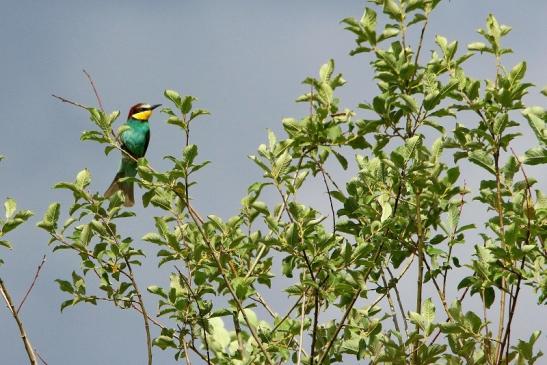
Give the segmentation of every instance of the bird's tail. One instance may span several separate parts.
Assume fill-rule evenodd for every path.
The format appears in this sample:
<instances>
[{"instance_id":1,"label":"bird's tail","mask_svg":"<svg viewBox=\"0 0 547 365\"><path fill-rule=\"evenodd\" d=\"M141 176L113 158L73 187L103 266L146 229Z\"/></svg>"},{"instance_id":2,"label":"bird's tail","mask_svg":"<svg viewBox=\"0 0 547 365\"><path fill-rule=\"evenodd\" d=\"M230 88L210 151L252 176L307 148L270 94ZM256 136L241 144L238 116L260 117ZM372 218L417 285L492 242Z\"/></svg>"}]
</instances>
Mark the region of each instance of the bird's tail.
<instances>
[{"instance_id":1,"label":"bird's tail","mask_svg":"<svg viewBox=\"0 0 547 365\"><path fill-rule=\"evenodd\" d=\"M127 207L130 207L134 205L134 185L133 181L127 181L121 182L120 179L127 177L132 177L136 175L136 164L123 160L120 169L114 178L111 184L104 194L105 197L107 198L111 196L115 193L120 190L123 192L125 199L124 205Z\"/></svg>"},{"instance_id":2,"label":"bird's tail","mask_svg":"<svg viewBox=\"0 0 547 365\"><path fill-rule=\"evenodd\" d=\"M126 177L123 172L118 172L114 178L111 184L104 194L105 197L107 198L111 196L115 193L120 190L123 192L125 199L124 205L127 207L130 207L134 205L134 187L133 182L120 182L119 179Z\"/></svg>"}]
</instances>

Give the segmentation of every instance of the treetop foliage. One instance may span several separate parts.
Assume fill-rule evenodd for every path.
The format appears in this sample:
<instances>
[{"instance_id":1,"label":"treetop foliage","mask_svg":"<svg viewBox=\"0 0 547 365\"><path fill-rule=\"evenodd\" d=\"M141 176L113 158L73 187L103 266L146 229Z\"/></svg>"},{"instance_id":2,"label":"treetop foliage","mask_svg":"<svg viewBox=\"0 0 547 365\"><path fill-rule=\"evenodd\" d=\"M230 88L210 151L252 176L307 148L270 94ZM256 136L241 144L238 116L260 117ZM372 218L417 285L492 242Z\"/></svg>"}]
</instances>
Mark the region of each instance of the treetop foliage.
<instances>
[{"instance_id":1,"label":"treetop foliage","mask_svg":"<svg viewBox=\"0 0 547 365\"><path fill-rule=\"evenodd\" d=\"M438 34L432 52L423 49L429 20L440 0L373 0L360 19L346 18L341 21L357 43L349 54L370 61L378 93L371 100L360 103L355 110L342 107L336 91L347 83L331 59L320 67L318 75L302 81L308 90L295 100L310 107L304 116L282 119L284 137L271 133L250 159L262 173L262 179L249 185L237 214L224 220L214 214L203 218L193 205L192 187L199 182L199 172L210 162L199 159L198 146L191 143L191 132L209 112L195 107L198 99L167 89L164 95L170 105L162 110L169 124L185 137L181 153L165 156L172 167L160 172L145 158L138 159L138 176L133 179L143 191L142 204L163 212L156 216L139 216L124 207L121 191L109 200L90 190L91 172L83 169L72 182L59 182L55 187L71 193L75 203L65 208L53 202L37 225L48 233L53 250L76 254L81 262L67 278L57 280L60 289L68 295L61 310L82 303L106 303L141 314L147 338L148 363L152 363L152 347L172 351L177 361L217 364L334 364L339 363L440 364L534 364L543 353L534 348L541 332L531 330L528 338L514 339L511 330L524 286L531 288L540 306L547 300L546 247L547 199L526 167L547 163L547 113L543 107L526 105L524 98L534 85L526 80L526 62L505 66L503 56L511 52L502 41L511 29L489 14L484 28L478 31L481 40L465 47ZM114 124L120 113L88 108L94 130L83 132L81 139L101 144L107 153L121 148ZM147 259L141 248L144 242L155 246L160 265L170 268L169 284L138 283L134 273ZM300 202L298 192L315 183L327 193L328 211ZM15 201L7 200L5 220L0 221L0 236L29 218L30 211L16 211ZM491 58L494 78L475 79L466 72L467 60L478 57ZM151 219L156 229L137 239L123 228L125 219ZM486 210L484 221L462 225L470 201ZM515 142L524 127L530 128L538 143L523 151ZM476 191L468 185L467 163L477 165L482 174ZM401 288L411 274L416 277L414 297L404 297ZM143 287L156 299L157 308L147 308L143 302ZM283 277L284 293L272 293L272 280ZM356 172L345 182L331 171L339 169ZM286 308L274 308L271 297L288 297ZM480 298L481 311L468 305L471 296ZM265 191L276 193L276 202L266 202ZM415 44L408 41L412 32L419 35Z\"/></svg>"}]
</instances>

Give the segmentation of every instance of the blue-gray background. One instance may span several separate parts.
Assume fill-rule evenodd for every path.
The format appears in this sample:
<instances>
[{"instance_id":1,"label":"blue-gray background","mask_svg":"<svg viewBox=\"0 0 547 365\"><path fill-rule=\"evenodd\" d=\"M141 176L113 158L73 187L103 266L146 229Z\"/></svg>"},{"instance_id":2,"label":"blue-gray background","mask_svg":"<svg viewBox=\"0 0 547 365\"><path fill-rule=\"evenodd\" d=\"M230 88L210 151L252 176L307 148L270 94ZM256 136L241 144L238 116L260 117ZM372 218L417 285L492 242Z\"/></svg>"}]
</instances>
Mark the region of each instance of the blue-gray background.
<instances>
[{"instance_id":1,"label":"blue-gray background","mask_svg":"<svg viewBox=\"0 0 547 365\"><path fill-rule=\"evenodd\" d=\"M247 158L265 138L267 127L279 133L281 117L304 115L307 109L293 103L294 98L307 90L299 82L308 75L315 75L319 66L332 56L349 83L340 93L344 106L354 108L360 101L369 100L375 91L367 57L350 57L346 54L353 46L353 37L337 22L347 16L361 17L364 1L93 1L57 1L2 0L0 18L0 108L1 112L0 153L6 156L0 167L0 198L14 197L22 208L32 209L37 215L27 227L10 236L16 246L14 251L0 253L6 262L0 272L17 301L24 293L43 254L47 252L48 258L38 282L22 313L30 338L49 364L142 364L145 357L144 336L140 319L136 314L112 309L106 304L98 308L84 305L59 313L59 303L64 299L53 280L70 274L78 263L70 254L51 254L46 235L32 227L51 201L60 201L67 206L70 194L50 189L55 182L71 180L80 169L87 166L93 175L92 189L102 191L108 184L118 166L118 155L105 156L96 144L79 142L80 132L91 127L85 112L53 99L49 94L56 93L89 105L96 102L81 69L86 68L93 75L107 110L121 109L123 119L130 105L140 101L154 103L165 102L161 94L167 87L200 97L200 104L214 113L194 127L193 141L199 144L202 157L214 161L201 175L201 185L196 194L196 205L206 214L214 213L224 217L235 213L246 186L261 175ZM516 51L507 60L509 67L524 58L528 61L528 78L541 87L546 84L547 29L545 0L501 1L454 0L444 2L434 14L426 38L429 46L436 33L461 41L460 46L480 39L475 29L482 27L488 13L493 12L502 23L512 25L514 29L505 42ZM156 166L164 166L161 157L179 151L183 137L165 124L163 115L155 114L151 119L152 138L147 158ZM26 357L13 320L4 307L0 312L0 364L25 364ZM546 330L545 310L534 307L534 299L528 299L516 318L516 334L524 336L537 327ZM138 277L142 287L152 284L166 285L167 279L154 271L155 257L151 256L152 264L139 272ZM150 229L150 218L142 216L142 220L127 224L124 229L137 239ZM471 62L471 72L477 77L493 73L490 59ZM157 364L174 363L171 355L155 349ZM516 147L520 155L536 141L526 136ZM545 104L536 89L526 100L532 104ZM325 199L321 188L311 192L319 199ZM545 178L545 173L536 170L534 175ZM540 185L545 191L545 182L540 179Z\"/></svg>"}]
</instances>

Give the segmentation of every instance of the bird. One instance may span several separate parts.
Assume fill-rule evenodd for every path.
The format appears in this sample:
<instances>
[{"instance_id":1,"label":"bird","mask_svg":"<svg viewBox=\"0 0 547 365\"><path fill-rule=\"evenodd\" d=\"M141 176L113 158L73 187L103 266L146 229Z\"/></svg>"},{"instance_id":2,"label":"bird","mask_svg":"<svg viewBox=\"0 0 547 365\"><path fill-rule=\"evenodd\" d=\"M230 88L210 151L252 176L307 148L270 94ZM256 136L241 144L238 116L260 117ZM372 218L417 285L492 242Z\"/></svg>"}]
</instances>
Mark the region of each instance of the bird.
<instances>
[{"instance_id":1,"label":"bird","mask_svg":"<svg viewBox=\"0 0 547 365\"><path fill-rule=\"evenodd\" d=\"M130 108L128 115L127 122L122 126L122 130L118 137L121 143L122 157L120 167L111 184L104 194L104 197L108 198L118 191L122 191L125 199L124 204L127 208L134 205L134 185L133 181L120 181L120 179L128 177L135 177L137 173L137 159L144 157L150 141L150 130L148 121L152 114L153 110L162 105L160 104L151 105L146 103L137 103Z\"/></svg>"}]
</instances>

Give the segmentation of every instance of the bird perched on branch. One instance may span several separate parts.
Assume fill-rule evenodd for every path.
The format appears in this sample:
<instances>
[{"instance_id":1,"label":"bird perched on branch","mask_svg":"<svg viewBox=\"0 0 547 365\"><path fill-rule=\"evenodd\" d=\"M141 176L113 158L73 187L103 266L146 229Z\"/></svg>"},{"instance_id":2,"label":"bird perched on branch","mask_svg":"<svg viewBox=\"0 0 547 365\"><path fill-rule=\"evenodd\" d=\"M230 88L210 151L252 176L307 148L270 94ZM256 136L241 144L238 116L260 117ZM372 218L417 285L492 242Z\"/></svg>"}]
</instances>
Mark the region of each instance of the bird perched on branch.
<instances>
[{"instance_id":1,"label":"bird perched on branch","mask_svg":"<svg viewBox=\"0 0 547 365\"><path fill-rule=\"evenodd\" d=\"M137 173L137 160L145 155L150 139L150 131L148 121L151 116L153 110L162 104L151 105L143 103L138 103L130 108L127 121L123 126L119 138L121 142L121 147L123 151L121 163L119 170L110 186L103 195L107 198L120 190L124 193L125 199L124 205L129 207L134 205L134 185L133 181L120 181L120 179L127 177L134 177Z\"/></svg>"}]
</instances>

